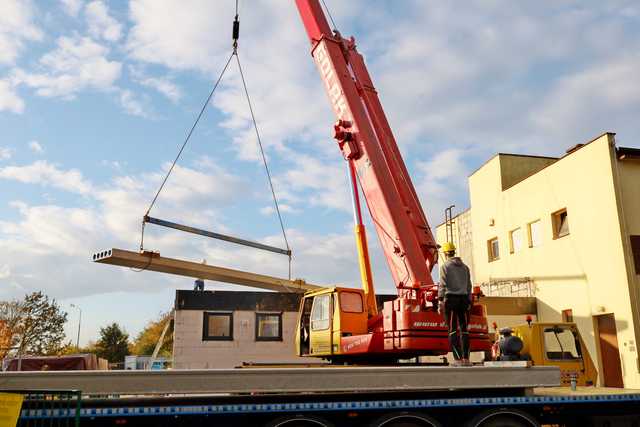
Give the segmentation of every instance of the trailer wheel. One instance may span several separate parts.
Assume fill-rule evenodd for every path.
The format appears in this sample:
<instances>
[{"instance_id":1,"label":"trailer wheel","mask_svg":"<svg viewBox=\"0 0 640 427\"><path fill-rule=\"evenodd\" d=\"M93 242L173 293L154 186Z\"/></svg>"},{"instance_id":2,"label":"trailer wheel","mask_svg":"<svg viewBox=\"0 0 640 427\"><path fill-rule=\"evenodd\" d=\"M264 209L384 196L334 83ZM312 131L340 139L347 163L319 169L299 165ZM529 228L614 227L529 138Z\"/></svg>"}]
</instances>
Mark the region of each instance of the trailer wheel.
<instances>
[{"instance_id":1,"label":"trailer wheel","mask_svg":"<svg viewBox=\"0 0 640 427\"><path fill-rule=\"evenodd\" d=\"M371 427L441 427L442 424L430 416L417 412L398 412L394 413L388 414L374 421L371 425Z\"/></svg>"},{"instance_id":2,"label":"trailer wheel","mask_svg":"<svg viewBox=\"0 0 640 427\"><path fill-rule=\"evenodd\" d=\"M266 427L333 427L333 424L321 418L313 416L307 415L292 415L279 418L267 424Z\"/></svg>"},{"instance_id":3,"label":"trailer wheel","mask_svg":"<svg viewBox=\"0 0 640 427\"><path fill-rule=\"evenodd\" d=\"M474 418L468 423L468 427L539 427L540 425L536 420L526 413L518 410L506 408L501 408L484 412Z\"/></svg>"}]
</instances>

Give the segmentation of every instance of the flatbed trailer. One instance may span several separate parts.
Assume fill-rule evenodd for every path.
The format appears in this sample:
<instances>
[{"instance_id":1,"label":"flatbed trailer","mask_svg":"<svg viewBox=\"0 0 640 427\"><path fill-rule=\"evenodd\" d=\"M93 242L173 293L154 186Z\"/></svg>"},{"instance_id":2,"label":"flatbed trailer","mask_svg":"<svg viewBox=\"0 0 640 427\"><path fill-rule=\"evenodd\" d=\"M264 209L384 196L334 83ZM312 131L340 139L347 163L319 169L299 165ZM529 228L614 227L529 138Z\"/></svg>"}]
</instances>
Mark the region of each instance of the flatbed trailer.
<instances>
[{"instance_id":1,"label":"flatbed trailer","mask_svg":"<svg viewBox=\"0 0 640 427\"><path fill-rule=\"evenodd\" d=\"M41 425L32 423L70 419L78 413L81 426L245 426L484 426L535 426L548 424L562 426L640 426L640 391L590 388L560 388L560 371L553 367L445 367L397 366L390 367L253 368L249 369L145 371L7 372L0 374L0 390L34 393L36 389L81 390L78 409L72 405L61 408L50 407L37 400L27 400L23 406L20 425Z\"/></svg>"}]
</instances>

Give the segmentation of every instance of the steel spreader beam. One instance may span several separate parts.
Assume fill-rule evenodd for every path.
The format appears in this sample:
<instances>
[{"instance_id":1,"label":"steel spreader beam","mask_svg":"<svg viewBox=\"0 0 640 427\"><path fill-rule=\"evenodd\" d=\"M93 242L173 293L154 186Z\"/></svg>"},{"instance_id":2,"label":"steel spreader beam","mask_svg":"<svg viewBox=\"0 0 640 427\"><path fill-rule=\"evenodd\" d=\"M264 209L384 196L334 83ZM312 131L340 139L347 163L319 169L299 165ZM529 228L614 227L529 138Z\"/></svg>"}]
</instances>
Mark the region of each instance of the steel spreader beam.
<instances>
[{"instance_id":1,"label":"steel spreader beam","mask_svg":"<svg viewBox=\"0 0 640 427\"><path fill-rule=\"evenodd\" d=\"M302 293L306 291L320 289L320 286L310 284L301 279L291 280L210 265L160 256L159 252L137 252L112 248L92 254L92 261L99 263L165 273L214 281L235 284L281 292L295 292Z\"/></svg>"},{"instance_id":2,"label":"steel spreader beam","mask_svg":"<svg viewBox=\"0 0 640 427\"><path fill-rule=\"evenodd\" d=\"M190 233L212 238L254 248L272 252L284 255L291 256L291 250L276 247L227 235L209 231L189 226L151 217L147 215L143 219L144 222L178 230Z\"/></svg>"}]
</instances>

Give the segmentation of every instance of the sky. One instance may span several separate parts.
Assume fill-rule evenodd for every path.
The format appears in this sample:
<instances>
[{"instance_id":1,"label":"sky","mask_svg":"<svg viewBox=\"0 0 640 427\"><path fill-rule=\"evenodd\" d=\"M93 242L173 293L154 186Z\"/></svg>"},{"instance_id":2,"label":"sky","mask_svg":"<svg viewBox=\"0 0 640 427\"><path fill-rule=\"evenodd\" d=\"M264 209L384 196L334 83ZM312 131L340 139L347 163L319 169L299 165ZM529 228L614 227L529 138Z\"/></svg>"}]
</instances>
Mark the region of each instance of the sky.
<instances>
[{"instance_id":1,"label":"sky","mask_svg":"<svg viewBox=\"0 0 640 427\"><path fill-rule=\"evenodd\" d=\"M140 244L140 221L231 51L231 29L235 4L234 0L121 0L115 1L59 0L2 0L0 8L0 299L8 300L41 289L69 312L68 337L75 340L80 308L82 312L81 344L97 338L99 328L116 321L134 337L147 322L172 307L176 288L192 289L192 279L93 264L90 254L109 247L136 250ZM616 132L619 145L640 148L640 8L635 1L544 1L536 2L476 1L464 2L326 0L337 26L343 35L356 37L431 225L442 222L446 205L468 208L467 175L497 152L560 156L567 148L609 131ZM293 275L313 283L360 286L346 165L330 135L335 118L309 51L309 43L293 2L282 0L240 0L240 55L293 255ZM152 211L152 216L280 246L284 245L239 75L232 63ZM144 246L168 256L287 277L287 257L148 226ZM378 292L394 293L394 285L370 227L374 278ZM228 285L207 283L208 289L239 289Z\"/></svg>"}]
</instances>

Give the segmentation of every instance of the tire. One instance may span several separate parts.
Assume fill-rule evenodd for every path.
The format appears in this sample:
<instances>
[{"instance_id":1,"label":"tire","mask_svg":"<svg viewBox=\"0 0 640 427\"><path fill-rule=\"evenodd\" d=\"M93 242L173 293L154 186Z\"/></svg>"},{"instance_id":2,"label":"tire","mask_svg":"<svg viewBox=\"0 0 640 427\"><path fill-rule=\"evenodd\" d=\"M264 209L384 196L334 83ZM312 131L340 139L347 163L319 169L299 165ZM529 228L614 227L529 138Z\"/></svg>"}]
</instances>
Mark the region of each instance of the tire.
<instances>
[{"instance_id":1,"label":"tire","mask_svg":"<svg viewBox=\"0 0 640 427\"><path fill-rule=\"evenodd\" d=\"M394 413L388 414L374 421L371 425L371 427L442 427L442 424L435 419L425 414L417 412L398 412Z\"/></svg>"},{"instance_id":2,"label":"tire","mask_svg":"<svg viewBox=\"0 0 640 427\"><path fill-rule=\"evenodd\" d=\"M277 419L267 424L266 427L333 427L333 424L321 418L309 415L289 415Z\"/></svg>"},{"instance_id":3,"label":"tire","mask_svg":"<svg viewBox=\"0 0 640 427\"><path fill-rule=\"evenodd\" d=\"M540 424L530 415L520 410L505 408L500 408L481 413L481 414L473 418L467 425L469 427L540 427Z\"/></svg>"}]
</instances>

